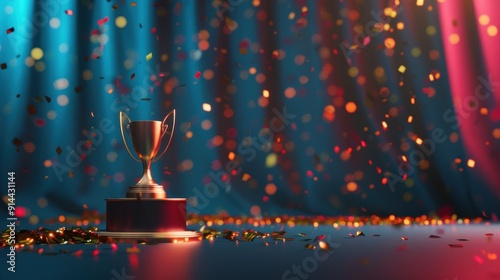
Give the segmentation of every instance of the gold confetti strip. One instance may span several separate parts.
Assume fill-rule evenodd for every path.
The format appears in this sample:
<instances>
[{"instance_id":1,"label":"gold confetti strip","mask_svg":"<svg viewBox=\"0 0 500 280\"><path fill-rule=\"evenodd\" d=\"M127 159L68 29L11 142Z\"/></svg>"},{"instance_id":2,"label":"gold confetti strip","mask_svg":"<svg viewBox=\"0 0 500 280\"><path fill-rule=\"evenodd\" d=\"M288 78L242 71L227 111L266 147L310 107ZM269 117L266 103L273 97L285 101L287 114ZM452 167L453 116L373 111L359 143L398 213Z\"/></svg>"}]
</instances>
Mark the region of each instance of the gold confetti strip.
<instances>
[{"instance_id":1,"label":"gold confetti strip","mask_svg":"<svg viewBox=\"0 0 500 280\"><path fill-rule=\"evenodd\" d=\"M89 227L86 229L76 228L68 229L64 227L60 228L57 230L52 230L41 227L36 230L21 230L16 233L15 244L22 246L36 244L60 244L99 243L99 238L96 227ZM5 230L0 238L1 247L6 246L9 239L10 230Z\"/></svg>"}]
</instances>

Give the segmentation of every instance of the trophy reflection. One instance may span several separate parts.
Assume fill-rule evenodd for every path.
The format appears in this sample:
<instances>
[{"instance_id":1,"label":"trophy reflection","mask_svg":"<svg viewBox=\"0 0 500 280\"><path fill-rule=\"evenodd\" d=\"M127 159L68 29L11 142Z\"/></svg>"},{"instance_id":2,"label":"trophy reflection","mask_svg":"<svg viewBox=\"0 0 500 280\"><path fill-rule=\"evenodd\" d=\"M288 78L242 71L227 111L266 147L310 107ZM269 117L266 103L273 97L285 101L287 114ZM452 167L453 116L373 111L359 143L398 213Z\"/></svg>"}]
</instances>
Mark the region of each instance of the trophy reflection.
<instances>
[{"instance_id":1,"label":"trophy reflection","mask_svg":"<svg viewBox=\"0 0 500 280\"><path fill-rule=\"evenodd\" d=\"M175 124L175 109L167 114L163 121L132 121L124 112L120 112L120 126L122 139L127 150L131 157L135 160L142 163L143 171L141 179L136 184L129 187L126 196L128 198L166 198L166 194L162 185L157 184L152 177L151 172L151 163L157 161L165 154L169 147L173 136ZM124 131L132 140L133 146L138 158L133 155L129 147L125 138ZM168 134L168 141L164 150L158 155L163 138ZM172 126L167 125L168 118L172 118Z\"/></svg>"}]
</instances>

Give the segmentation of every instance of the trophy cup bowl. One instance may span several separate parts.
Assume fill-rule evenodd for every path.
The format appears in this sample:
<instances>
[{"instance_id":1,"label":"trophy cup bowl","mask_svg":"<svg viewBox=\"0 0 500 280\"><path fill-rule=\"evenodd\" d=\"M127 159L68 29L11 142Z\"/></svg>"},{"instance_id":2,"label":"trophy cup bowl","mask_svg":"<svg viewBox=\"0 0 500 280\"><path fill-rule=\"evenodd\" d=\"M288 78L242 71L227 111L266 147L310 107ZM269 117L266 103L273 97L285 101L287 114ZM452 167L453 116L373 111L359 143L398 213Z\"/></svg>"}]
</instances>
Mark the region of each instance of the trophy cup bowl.
<instances>
[{"instance_id":1,"label":"trophy cup bowl","mask_svg":"<svg viewBox=\"0 0 500 280\"><path fill-rule=\"evenodd\" d=\"M106 199L106 231L99 233L108 240L124 240L151 239L156 241L179 242L201 240L200 234L192 231L186 231L186 198L167 198L166 193L162 185L157 184L151 176L151 164L161 158L166 152L172 140L175 124L175 109L167 114L163 121L132 121L124 112L120 112L120 130L125 147L132 158L138 162L142 163L142 176L136 184L129 186L125 198L112 198ZM134 150L138 158L133 155L126 140L125 133L129 136L132 142ZM167 134L169 138L165 148L159 154L162 141ZM166 124L171 118L171 125Z\"/></svg>"},{"instance_id":2,"label":"trophy cup bowl","mask_svg":"<svg viewBox=\"0 0 500 280\"><path fill-rule=\"evenodd\" d=\"M157 184L151 176L151 163L160 159L167 150L170 144L173 135L173 131L175 123L175 110L166 116L163 122L157 121L131 121L125 113L120 112L121 135L126 148L131 157L137 161L142 163L143 169L143 173L141 178L138 183L129 187L126 198L166 198L166 194L162 186ZM139 159L134 157L129 148L124 135L124 128L132 141L134 149ZM157 157L162 140L167 132L170 136L168 143L163 152ZM172 130L168 132L168 125L165 123L170 116L173 116L173 123Z\"/></svg>"}]
</instances>

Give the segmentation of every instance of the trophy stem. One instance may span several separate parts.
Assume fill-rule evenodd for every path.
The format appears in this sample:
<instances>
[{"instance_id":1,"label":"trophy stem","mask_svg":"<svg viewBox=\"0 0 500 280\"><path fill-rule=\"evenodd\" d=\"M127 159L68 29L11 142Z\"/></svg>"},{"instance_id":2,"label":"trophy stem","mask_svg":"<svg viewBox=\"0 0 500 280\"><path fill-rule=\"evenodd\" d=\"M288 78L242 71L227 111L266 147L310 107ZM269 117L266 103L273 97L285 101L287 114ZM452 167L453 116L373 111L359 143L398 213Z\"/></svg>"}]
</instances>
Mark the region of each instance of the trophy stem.
<instances>
[{"instance_id":1,"label":"trophy stem","mask_svg":"<svg viewBox=\"0 0 500 280\"><path fill-rule=\"evenodd\" d=\"M143 173L142 177L137 184L129 187L126 197L129 198L166 198L166 193L164 190L162 185L158 185L153 179L151 175L151 171L150 169L151 163L151 159L142 159L143 169Z\"/></svg>"},{"instance_id":2,"label":"trophy stem","mask_svg":"<svg viewBox=\"0 0 500 280\"><path fill-rule=\"evenodd\" d=\"M147 159L148 160L144 159L142 161L143 169L143 173L142 177L138 183L136 184L139 185L158 185L154 181L152 177L150 168L151 166L151 160Z\"/></svg>"}]
</instances>

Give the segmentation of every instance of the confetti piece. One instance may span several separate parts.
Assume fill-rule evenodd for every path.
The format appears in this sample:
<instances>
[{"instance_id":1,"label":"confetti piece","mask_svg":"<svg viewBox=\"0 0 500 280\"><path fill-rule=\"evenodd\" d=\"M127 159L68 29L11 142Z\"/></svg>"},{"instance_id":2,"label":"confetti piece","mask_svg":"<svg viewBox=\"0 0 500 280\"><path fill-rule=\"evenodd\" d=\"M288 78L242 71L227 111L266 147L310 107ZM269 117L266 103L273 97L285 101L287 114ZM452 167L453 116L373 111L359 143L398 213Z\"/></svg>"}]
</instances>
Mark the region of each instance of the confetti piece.
<instances>
[{"instance_id":1,"label":"confetti piece","mask_svg":"<svg viewBox=\"0 0 500 280\"><path fill-rule=\"evenodd\" d=\"M147 61L151 60L153 56L152 53L150 53L146 55L146 61Z\"/></svg>"},{"instance_id":2,"label":"confetti piece","mask_svg":"<svg viewBox=\"0 0 500 280\"><path fill-rule=\"evenodd\" d=\"M133 73L130 77L130 78L132 81L135 77L135 73Z\"/></svg>"},{"instance_id":3,"label":"confetti piece","mask_svg":"<svg viewBox=\"0 0 500 280\"><path fill-rule=\"evenodd\" d=\"M372 234L373 237L380 237L380 234Z\"/></svg>"},{"instance_id":4,"label":"confetti piece","mask_svg":"<svg viewBox=\"0 0 500 280\"><path fill-rule=\"evenodd\" d=\"M81 85L78 86L74 88L75 93L78 93L82 91L83 90L83 86Z\"/></svg>"},{"instance_id":5,"label":"confetti piece","mask_svg":"<svg viewBox=\"0 0 500 280\"><path fill-rule=\"evenodd\" d=\"M12 142L14 145L19 147L23 143L21 139L17 138L14 138Z\"/></svg>"},{"instance_id":6,"label":"confetti piece","mask_svg":"<svg viewBox=\"0 0 500 280\"><path fill-rule=\"evenodd\" d=\"M0 67L1 67L2 71L3 70L7 69L7 63L2 63Z\"/></svg>"},{"instance_id":7,"label":"confetti piece","mask_svg":"<svg viewBox=\"0 0 500 280\"><path fill-rule=\"evenodd\" d=\"M321 235L316 237L315 236L314 241L319 241L324 239L325 237L325 235Z\"/></svg>"},{"instance_id":8,"label":"confetti piece","mask_svg":"<svg viewBox=\"0 0 500 280\"><path fill-rule=\"evenodd\" d=\"M150 98L141 98L140 100L146 101L150 101L152 99Z\"/></svg>"},{"instance_id":9,"label":"confetti piece","mask_svg":"<svg viewBox=\"0 0 500 280\"><path fill-rule=\"evenodd\" d=\"M49 103L51 102L51 98L47 96L45 96L45 100Z\"/></svg>"},{"instance_id":10,"label":"confetti piece","mask_svg":"<svg viewBox=\"0 0 500 280\"><path fill-rule=\"evenodd\" d=\"M449 248L463 248L463 245L461 244L449 244L449 246L448 244Z\"/></svg>"},{"instance_id":11,"label":"confetti piece","mask_svg":"<svg viewBox=\"0 0 500 280\"><path fill-rule=\"evenodd\" d=\"M370 43L371 39L371 36L366 36L363 40L363 45L366 46Z\"/></svg>"},{"instance_id":12,"label":"confetti piece","mask_svg":"<svg viewBox=\"0 0 500 280\"><path fill-rule=\"evenodd\" d=\"M308 234L302 233L299 232L298 235L301 236L306 236Z\"/></svg>"},{"instance_id":13,"label":"confetti piece","mask_svg":"<svg viewBox=\"0 0 500 280\"><path fill-rule=\"evenodd\" d=\"M10 34L14 32L15 31L14 27L12 27L6 30L7 35L8 34Z\"/></svg>"},{"instance_id":14,"label":"confetti piece","mask_svg":"<svg viewBox=\"0 0 500 280\"><path fill-rule=\"evenodd\" d=\"M459 238L461 239L456 239L459 241L470 241L467 239Z\"/></svg>"},{"instance_id":15,"label":"confetti piece","mask_svg":"<svg viewBox=\"0 0 500 280\"><path fill-rule=\"evenodd\" d=\"M471 159L469 159L467 163L467 166L471 168L474 168L475 164L475 161Z\"/></svg>"},{"instance_id":16,"label":"confetti piece","mask_svg":"<svg viewBox=\"0 0 500 280\"><path fill-rule=\"evenodd\" d=\"M244 241L251 242L256 238L260 238L265 237L265 234L262 233L257 231L251 230L247 230L243 232L243 236L242 237Z\"/></svg>"},{"instance_id":17,"label":"confetti piece","mask_svg":"<svg viewBox=\"0 0 500 280\"><path fill-rule=\"evenodd\" d=\"M314 156L316 163L320 163L321 162L319 157L315 152Z\"/></svg>"},{"instance_id":18,"label":"confetti piece","mask_svg":"<svg viewBox=\"0 0 500 280\"><path fill-rule=\"evenodd\" d=\"M197 71L194 76L197 80L198 79L201 77L201 72L199 71Z\"/></svg>"},{"instance_id":19,"label":"confetti piece","mask_svg":"<svg viewBox=\"0 0 500 280\"><path fill-rule=\"evenodd\" d=\"M114 10L118 9L118 5L116 4L115 3L112 7L112 10Z\"/></svg>"},{"instance_id":20,"label":"confetti piece","mask_svg":"<svg viewBox=\"0 0 500 280\"><path fill-rule=\"evenodd\" d=\"M497 258L497 254L495 253L488 253L487 256L488 260L496 260Z\"/></svg>"},{"instance_id":21,"label":"confetti piece","mask_svg":"<svg viewBox=\"0 0 500 280\"><path fill-rule=\"evenodd\" d=\"M492 233L487 233L484 235L490 237L493 236L495 235Z\"/></svg>"},{"instance_id":22,"label":"confetti piece","mask_svg":"<svg viewBox=\"0 0 500 280\"><path fill-rule=\"evenodd\" d=\"M404 240L408 240L408 237L402 236L401 235L401 239Z\"/></svg>"},{"instance_id":23,"label":"confetti piece","mask_svg":"<svg viewBox=\"0 0 500 280\"><path fill-rule=\"evenodd\" d=\"M361 231L357 231L356 236L365 236L365 234Z\"/></svg>"},{"instance_id":24,"label":"confetti piece","mask_svg":"<svg viewBox=\"0 0 500 280\"><path fill-rule=\"evenodd\" d=\"M280 238L284 237L284 236L286 233L286 231L273 231L271 234L272 237L275 238Z\"/></svg>"},{"instance_id":25,"label":"confetti piece","mask_svg":"<svg viewBox=\"0 0 500 280\"><path fill-rule=\"evenodd\" d=\"M33 104L29 104L31 105L28 105L27 109L28 113L28 115L32 115L36 114L37 111L35 106Z\"/></svg>"},{"instance_id":26,"label":"confetti piece","mask_svg":"<svg viewBox=\"0 0 500 280\"><path fill-rule=\"evenodd\" d=\"M441 238L441 236L435 235L430 235L429 238Z\"/></svg>"},{"instance_id":27,"label":"confetti piece","mask_svg":"<svg viewBox=\"0 0 500 280\"><path fill-rule=\"evenodd\" d=\"M60 155L62 152L62 150L60 146L59 145L56 149L57 154Z\"/></svg>"},{"instance_id":28,"label":"confetti piece","mask_svg":"<svg viewBox=\"0 0 500 280\"><path fill-rule=\"evenodd\" d=\"M151 28L151 33L154 34L155 34L157 30L156 27L152 27L154 28Z\"/></svg>"},{"instance_id":29,"label":"confetti piece","mask_svg":"<svg viewBox=\"0 0 500 280\"><path fill-rule=\"evenodd\" d=\"M482 263L484 262L482 258L476 255L473 257L476 262L480 264L484 264Z\"/></svg>"},{"instance_id":30,"label":"confetti piece","mask_svg":"<svg viewBox=\"0 0 500 280\"><path fill-rule=\"evenodd\" d=\"M227 230L223 231L222 237L228 240L233 241L237 241L237 236L238 238L239 233L235 231L234 231Z\"/></svg>"},{"instance_id":31,"label":"confetti piece","mask_svg":"<svg viewBox=\"0 0 500 280\"><path fill-rule=\"evenodd\" d=\"M312 244L307 244L306 243L305 248L313 250L316 249L316 246Z\"/></svg>"},{"instance_id":32,"label":"confetti piece","mask_svg":"<svg viewBox=\"0 0 500 280\"><path fill-rule=\"evenodd\" d=\"M71 16L73 15L73 11L71 10L65 10L65 13Z\"/></svg>"},{"instance_id":33,"label":"confetti piece","mask_svg":"<svg viewBox=\"0 0 500 280\"><path fill-rule=\"evenodd\" d=\"M137 5L137 3L135 2L131 2L131 4L129 4L133 7L136 7Z\"/></svg>"},{"instance_id":34,"label":"confetti piece","mask_svg":"<svg viewBox=\"0 0 500 280\"><path fill-rule=\"evenodd\" d=\"M401 73L405 73L406 69L407 68L403 65L400 65L398 69L399 72Z\"/></svg>"}]
</instances>

